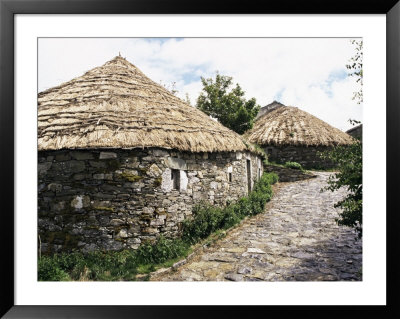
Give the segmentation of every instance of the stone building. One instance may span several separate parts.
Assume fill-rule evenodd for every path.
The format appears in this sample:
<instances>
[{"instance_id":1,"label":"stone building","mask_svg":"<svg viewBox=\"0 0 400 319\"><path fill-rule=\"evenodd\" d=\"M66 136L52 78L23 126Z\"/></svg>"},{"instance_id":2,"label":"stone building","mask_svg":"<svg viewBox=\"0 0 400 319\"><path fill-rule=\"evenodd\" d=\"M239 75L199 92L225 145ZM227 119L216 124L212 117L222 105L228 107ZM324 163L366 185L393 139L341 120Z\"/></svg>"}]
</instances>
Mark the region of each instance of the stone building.
<instances>
[{"instance_id":1,"label":"stone building","mask_svg":"<svg viewBox=\"0 0 400 319\"><path fill-rule=\"evenodd\" d=\"M286 106L275 101L272 108L260 109L263 113L256 121L253 128L244 135L250 142L255 143L263 147L268 156L269 161L280 163L284 163L290 161L299 162L304 168L328 168L334 165L330 162L321 159L318 153L328 150L337 145L348 145L354 142L353 138L347 134L312 115L296 107Z\"/></svg>"},{"instance_id":2,"label":"stone building","mask_svg":"<svg viewBox=\"0 0 400 319\"><path fill-rule=\"evenodd\" d=\"M354 138L361 140L362 140L362 124L360 124L346 131L346 133L353 137Z\"/></svg>"},{"instance_id":3,"label":"stone building","mask_svg":"<svg viewBox=\"0 0 400 319\"><path fill-rule=\"evenodd\" d=\"M261 156L247 146L239 135L211 119L207 115L176 97L163 87L149 79L137 68L122 57L117 57L101 66L90 70L82 76L40 93L38 97L38 227L41 249L44 254L77 249L81 251L103 250L135 249L145 240L153 241L162 234L168 237L179 236L182 221L192 215L192 206L203 201L218 205L246 196L263 172Z\"/></svg>"},{"instance_id":4,"label":"stone building","mask_svg":"<svg viewBox=\"0 0 400 319\"><path fill-rule=\"evenodd\" d=\"M274 100L273 102L263 107L261 107L256 117L256 120L261 117L265 114L272 111L273 110L279 107L284 106L283 104L279 102Z\"/></svg>"}]
</instances>

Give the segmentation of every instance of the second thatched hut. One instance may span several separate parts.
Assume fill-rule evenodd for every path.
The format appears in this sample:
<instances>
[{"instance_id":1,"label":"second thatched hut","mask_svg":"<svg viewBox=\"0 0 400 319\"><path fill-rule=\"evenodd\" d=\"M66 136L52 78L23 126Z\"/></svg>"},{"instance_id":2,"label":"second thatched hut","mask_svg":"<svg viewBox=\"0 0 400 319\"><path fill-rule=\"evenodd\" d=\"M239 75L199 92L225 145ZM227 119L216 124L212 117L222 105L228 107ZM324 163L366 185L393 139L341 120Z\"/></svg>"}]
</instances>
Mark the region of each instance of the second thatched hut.
<instances>
[{"instance_id":1,"label":"second thatched hut","mask_svg":"<svg viewBox=\"0 0 400 319\"><path fill-rule=\"evenodd\" d=\"M38 222L42 253L50 253L78 249L82 251L99 250L117 250L125 248L137 248L143 241L156 239L162 234L169 238L179 235L181 222L191 215L193 205L203 200L218 206L246 195L252 188L254 183L262 174L262 158L254 151L250 150L239 135L211 119L201 111L185 103L158 84L146 77L139 69L122 57L117 57L101 66L90 70L82 76L38 94Z\"/></svg>"},{"instance_id":2,"label":"second thatched hut","mask_svg":"<svg viewBox=\"0 0 400 319\"><path fill-rule=\"evenodd\" d=\"M257 119L252 130L245 134L246 138L251 142L262 146L267 153L269 161L280 163L291 162L297 162L306 168L329 168L335 166L331 162L321 159L318 153L326 151L337 145L348 145L354 142L354 139L349 135L310 114L296 107L286 106L276 101L260 110L261 115Z\"/></svg>"}]
</instances>

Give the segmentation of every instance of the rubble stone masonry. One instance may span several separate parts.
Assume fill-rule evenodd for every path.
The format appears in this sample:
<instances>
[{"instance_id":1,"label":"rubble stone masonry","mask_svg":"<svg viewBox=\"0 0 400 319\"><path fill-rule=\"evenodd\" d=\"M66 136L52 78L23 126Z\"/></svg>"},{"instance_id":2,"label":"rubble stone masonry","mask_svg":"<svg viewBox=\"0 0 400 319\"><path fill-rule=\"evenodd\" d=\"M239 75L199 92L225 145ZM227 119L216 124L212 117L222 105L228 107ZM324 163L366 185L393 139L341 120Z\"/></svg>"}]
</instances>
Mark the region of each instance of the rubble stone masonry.
<instances>
[{"instance_id":1,"label":"rubble stone masonry","mask_svg":"<svg viewBox=\"0 0 400 319\"><path fill-rule=\"evenodd\" d=\"M102 150L80 150L40 151L38 157L38 233L42 253L47 254L63 251L79 250L84 252L96 250L118 250L126 248L136 249L146 240L154 241L162 234L170 238L179 236L181 228L181 222L192 214L193 205L205 201L215 205L225 205L227 201L233 201L248 194L247 160L251 162L250 188L263 172L261 157L246 152L216 153L193 153L155 148L125 150L116 149Z\"/></svg>"},{"instance_id":2,"label":"rubble stone masonry","mask_svg":"<svg viewBox=\"0 0 400 319\"><path fill-rule=\"evenodd\" d=\"M323 169L330 168L334 168L335 166L333 163L325 159L320 159L319 153L327 151L331 149L330 147L320 146L293 146L290 145L286 146L265 146L263 147L268 156L269 161L271 161L284 164L286 162L296 162L301 164L305 168L310 169L314 168L315 169L321 168Z\"/></svg>"}]
</instances>

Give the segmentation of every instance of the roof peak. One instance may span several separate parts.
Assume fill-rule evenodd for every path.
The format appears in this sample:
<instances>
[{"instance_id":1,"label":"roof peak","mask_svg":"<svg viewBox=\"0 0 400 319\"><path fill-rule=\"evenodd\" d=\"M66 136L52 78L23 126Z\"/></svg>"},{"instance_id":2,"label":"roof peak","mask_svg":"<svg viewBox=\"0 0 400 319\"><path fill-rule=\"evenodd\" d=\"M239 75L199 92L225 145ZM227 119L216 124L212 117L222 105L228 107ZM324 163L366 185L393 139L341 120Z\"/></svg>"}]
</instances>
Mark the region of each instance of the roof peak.
<instances>
[{"instance_id":1,"label":"roof peak","mask_svg":"<svg viewBox=\"0 0 400 319\"><path fill-rule=\"evenodd\" d=\"M126 57L121 56L119 52L119 55L116 56L110 60L109 60L102 65L104 65L115 62L122 62L122 63L131 65L136 67L135 65L127 60Z\"/></svg>"},{"instance_id":2,"label":"roof peak","mask_svg":"<svg viewBox=\"0 0 400 319\"><path fill-rule=\"evenodd\" d=\"M110 60L118 60L119 59L126 60L126 58L121 56L121 54L119 51L119 55L116 56L112 59Z\"/></svg>"}]
</instances>

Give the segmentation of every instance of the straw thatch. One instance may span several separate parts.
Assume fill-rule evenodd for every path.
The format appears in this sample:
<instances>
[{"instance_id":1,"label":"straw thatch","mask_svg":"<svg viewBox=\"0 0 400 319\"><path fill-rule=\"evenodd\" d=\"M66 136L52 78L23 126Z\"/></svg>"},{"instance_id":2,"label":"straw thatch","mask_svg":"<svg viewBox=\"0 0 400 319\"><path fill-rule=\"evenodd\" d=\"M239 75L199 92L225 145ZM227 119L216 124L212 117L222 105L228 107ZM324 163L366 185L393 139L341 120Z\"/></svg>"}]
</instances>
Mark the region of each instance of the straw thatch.
<instances>
[{"instance_id":1,"label":"straw thatch","mask_svg":"<svg viewBox=\"0 0 400 319\"><path fill-rule=\"evenodd\" d=\"M87 72L82 76L38 94L38 150L106 148L132 148L157 147L195 152L240 151L248 149L240 136L217 122L212 120L204 113L180 100L163 87L146 77L139 69L122 57L118 56L101 66Z\"/></svg>"},{"instance_id":2,"label":"straw thatch","mask_svg":"<svg viewBox=\"0 0 400 319\"><path fill-rule=\"evenodd\" d=\"M285 145L304 146L323 146L348 145L354 142L353 138L347 134L312 115L295 107L287 106L282 105L261 116L256 122L252 130L244 134L250 142L260 145L270 145L281 146Z\"/></svg>"}]
</instances>

